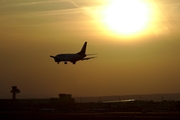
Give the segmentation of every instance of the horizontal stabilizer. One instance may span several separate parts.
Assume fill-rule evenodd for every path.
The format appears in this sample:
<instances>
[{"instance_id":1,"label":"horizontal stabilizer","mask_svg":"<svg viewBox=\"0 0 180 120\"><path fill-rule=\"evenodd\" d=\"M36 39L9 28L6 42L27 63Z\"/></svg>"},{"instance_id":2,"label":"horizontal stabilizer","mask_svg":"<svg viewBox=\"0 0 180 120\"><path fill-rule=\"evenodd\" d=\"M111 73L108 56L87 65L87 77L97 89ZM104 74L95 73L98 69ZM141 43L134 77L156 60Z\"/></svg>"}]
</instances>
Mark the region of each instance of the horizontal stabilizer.
<instances>
[{"instance_id":1,"label":"horizontal stabilizer","mask_svg":"<svg viewBox=\"0 0 180 120\"><path fill-rule=\"evenodd\" d=\"M93 54L86 54L86 56L94 55L98 55L95 53Z\"/></svg>"}]
</instances>

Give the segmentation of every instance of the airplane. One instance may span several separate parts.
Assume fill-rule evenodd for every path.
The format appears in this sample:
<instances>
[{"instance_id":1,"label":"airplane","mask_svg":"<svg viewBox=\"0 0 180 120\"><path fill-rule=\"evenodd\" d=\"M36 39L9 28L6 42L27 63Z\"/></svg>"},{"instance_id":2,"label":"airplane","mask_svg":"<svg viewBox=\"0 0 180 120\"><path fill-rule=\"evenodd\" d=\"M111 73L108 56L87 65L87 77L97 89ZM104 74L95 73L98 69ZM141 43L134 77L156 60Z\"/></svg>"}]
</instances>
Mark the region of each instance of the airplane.
<instances>
[{"instance_id":1,"label":"airplane","mask_svg":"<svg viewBox=\"0 0 180 120\"><path fill-rule=\"evenodd\" d=\"M86 54L86 50L87 42L85 42L82 48L78 53L68 54L58 54L55 56L51 56L53 55L49 56L54 59L57 64L58 64L62 61L64 61L64 64L67 64L68 61L74 64L76 64L77 61L82 60L88 60L93 58L97 58L95 57L87 57L85 56L92 55L96 55L94 54Z\"/></svg>"}]
</instances>

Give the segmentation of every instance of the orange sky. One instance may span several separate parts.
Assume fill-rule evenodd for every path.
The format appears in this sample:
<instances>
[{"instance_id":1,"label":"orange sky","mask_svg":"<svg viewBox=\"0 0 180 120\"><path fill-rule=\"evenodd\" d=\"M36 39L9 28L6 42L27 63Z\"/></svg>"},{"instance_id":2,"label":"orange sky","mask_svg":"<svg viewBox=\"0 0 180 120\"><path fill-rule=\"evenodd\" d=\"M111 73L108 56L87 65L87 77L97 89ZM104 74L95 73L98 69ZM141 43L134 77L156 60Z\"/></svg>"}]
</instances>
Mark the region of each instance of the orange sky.
<instances>
[{"instance_id":1,"label":"orange sky","mask_svg":"<svg viewBox=\"0 0 180 120\"><path fill-rule=\"evenodd\" d=\"M176 0L158 0L152 3L159 10L154 22L155 26L148 33L135 37L111 35L105 32L106 26L102 27L99 23L101 24L92 13L99 11L99 9L108 3L108 0L104 2L101 0L97 1L86 2L83 0L75 0L71 1L65 0L40 0L42 1L19 0L13 1L8 0L4 1L0 1L0 53L1 57L0 62L0 98L11 98L10 89L11 91L11 86L16 85L22 92L16 97L21 98L33 98L58 97L58 93L69 93L75 96L94 96L117 95L145 94L162 93L180 93L179 83L180 85L180 57L179 50L180 52L179 19L180 15L178 14L180 3ZM87 53L98 53L98 58L87 61L80 61L75 65L69 63L66 65L62 63L58 65L48 56L63 53L75 53L79 51L86 40L88 42Z\"/></svg>"}]
</instances>

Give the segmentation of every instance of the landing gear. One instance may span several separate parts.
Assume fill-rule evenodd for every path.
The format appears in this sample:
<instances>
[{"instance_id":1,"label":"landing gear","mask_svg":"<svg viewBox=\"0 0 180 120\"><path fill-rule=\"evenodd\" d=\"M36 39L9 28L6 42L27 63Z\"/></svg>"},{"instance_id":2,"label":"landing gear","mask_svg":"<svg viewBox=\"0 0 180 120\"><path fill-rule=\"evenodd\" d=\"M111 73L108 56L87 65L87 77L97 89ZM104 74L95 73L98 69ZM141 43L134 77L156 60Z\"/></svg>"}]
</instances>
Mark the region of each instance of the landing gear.
<instances>
[{"instance_id":1,"label":"landing gear","mask_svg":"<svg viewBox=\"0 0 180 120\"><path fill-rule=\"evenodd\" d=\"M73 64L76 64L77 61L69 61Z\"/></svg>"},{"instance_id":2,"label":"landing gear","mask_svg":"<svg viewBox=\"0 0 180 120\"><path fill-rule=\"evenodd\" d=\"M65 64L67 64L66 60L64 63Z\"/></svg>"}]
</instances>

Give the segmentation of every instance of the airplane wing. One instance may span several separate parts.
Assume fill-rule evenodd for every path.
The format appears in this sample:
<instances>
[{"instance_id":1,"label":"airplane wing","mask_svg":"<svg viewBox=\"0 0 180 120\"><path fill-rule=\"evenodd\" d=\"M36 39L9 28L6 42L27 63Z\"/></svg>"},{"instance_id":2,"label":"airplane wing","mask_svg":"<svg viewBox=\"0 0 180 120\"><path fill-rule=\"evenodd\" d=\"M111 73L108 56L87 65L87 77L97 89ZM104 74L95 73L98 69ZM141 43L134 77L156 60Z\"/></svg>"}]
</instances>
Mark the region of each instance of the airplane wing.
<instances>
[{"instance_id":1,"label":"airplane wing","mask_svg":"<svg viewBox=\"0 0 180 120\"><path fill-rule=\"evenodd\" d=\"M88 60L93 58L97 58L95 57L88 57L86 58L81 59L84 60Z\"/></svg>"}]
</instances>

